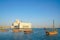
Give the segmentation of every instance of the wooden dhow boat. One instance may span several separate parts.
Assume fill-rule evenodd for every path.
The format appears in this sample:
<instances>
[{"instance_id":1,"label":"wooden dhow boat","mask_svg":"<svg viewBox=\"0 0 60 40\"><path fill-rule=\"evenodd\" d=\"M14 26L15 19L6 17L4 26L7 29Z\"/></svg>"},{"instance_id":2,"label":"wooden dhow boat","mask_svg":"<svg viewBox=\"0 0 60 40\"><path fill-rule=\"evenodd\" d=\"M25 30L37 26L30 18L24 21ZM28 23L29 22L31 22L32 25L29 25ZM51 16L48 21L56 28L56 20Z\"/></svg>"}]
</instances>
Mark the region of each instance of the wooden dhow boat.
<instances>
[{"instance_id":1,"label":"wooden dhow boat","mask_svg":"<svg viewBox=\"0 0 60 40\"><path fill-rule=\"evenodd\" d=\"M50 35L51 36L59 34L58 33L56 29L54 27L54 19L53 21L53 31L49 31L45 29L46 35Z\"/></svg>"}]
</instances>

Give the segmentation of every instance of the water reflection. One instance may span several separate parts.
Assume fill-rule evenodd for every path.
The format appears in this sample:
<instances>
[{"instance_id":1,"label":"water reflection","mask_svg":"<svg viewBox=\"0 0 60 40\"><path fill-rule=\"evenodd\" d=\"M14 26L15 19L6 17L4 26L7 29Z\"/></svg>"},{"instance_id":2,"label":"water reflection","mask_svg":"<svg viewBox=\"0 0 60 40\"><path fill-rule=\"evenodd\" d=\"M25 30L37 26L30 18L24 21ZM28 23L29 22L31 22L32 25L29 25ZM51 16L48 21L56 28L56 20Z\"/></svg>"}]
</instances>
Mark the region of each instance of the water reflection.
<instances>
[{"instance_id":1,"label":"water reflection","mask_svg":"<svg viewBox=\"0 0 60 40\"><path fill-rule=\"evenodd\" d=\"M0 40L60 40L60 29L58 30L59 34L54 36L46 36L46 35L43 29L34 29L34 31L32 33L26 34L23 32L17 32L17 33L9 31L10 32L0 32Z\"/></svg>"},{"instance_id":2,"label":"water reflection","mask_svg":"<svg viewBox=\"0 0 60 40\"><path fill-rule=\"evenodd\" d=\"M13 33L13 39L16 40L32 40L31 35L32 34L26 34L23 32L16 32L18 33Z\"/></svg>"},{"instance_id":3,"label":"water reflection","mask_svg":"<svg viewBox=\"0 0 60 40\"><path fill-rule=\"evenodd\" d=\"M13 33L13 36L14 40L24 40L24 33L22 32L16 32L18 33Z\"/></svg>"},{"instance_id":4,"label":"water reflection","mask_svg":"<svg viewBox=\"0 0 60 40\"><path fill-rule=\"evenodd\" d=\"M27 40L32 40L32 38L31 34L24 34L24 39Z\"/></svg>"},{"instance_id":5,"label":"water reflection","mask_svg":"<svg viewBox=\"0 0 60 40\"><path fill-rule=\"evenodd\" d=\"M57 35L52 36L48 36L45 35L39 38L42 38L42 40L57 40L57 38L58 40Z\"/></svg>"}]
</instances>

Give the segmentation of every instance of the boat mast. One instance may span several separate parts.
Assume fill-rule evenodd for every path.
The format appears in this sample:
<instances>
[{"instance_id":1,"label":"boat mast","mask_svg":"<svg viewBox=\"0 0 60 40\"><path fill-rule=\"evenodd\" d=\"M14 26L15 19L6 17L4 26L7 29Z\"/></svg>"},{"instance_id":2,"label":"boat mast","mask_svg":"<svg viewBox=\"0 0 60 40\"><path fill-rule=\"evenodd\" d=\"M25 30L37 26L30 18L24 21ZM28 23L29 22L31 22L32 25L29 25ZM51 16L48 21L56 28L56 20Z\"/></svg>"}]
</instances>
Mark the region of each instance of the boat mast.
<instances>
[{"instance_id":1,"label":"boat mast","mask_svg":"<svg viewBox=\"0 0 60 40\"><path fill-rule=\"evenodd\" d=\"M55 28L54 27L54 19L53 22L53 32Z\"/></svg>"}]
</instances>

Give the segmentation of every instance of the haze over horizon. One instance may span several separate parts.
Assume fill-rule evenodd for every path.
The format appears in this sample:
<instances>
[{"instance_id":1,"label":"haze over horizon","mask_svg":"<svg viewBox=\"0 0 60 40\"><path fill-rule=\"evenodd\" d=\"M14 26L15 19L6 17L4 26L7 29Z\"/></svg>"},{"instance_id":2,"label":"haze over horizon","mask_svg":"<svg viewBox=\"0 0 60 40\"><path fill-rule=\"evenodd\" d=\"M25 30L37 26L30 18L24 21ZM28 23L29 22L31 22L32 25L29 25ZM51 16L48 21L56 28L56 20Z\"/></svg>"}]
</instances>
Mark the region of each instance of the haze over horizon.
<instances>
[{"instance_id":1,"label":"haze over horizon","mask_svg":"<svg viewBox=\"0 0 60 40\"><path fill-rule=\"evenodd\" d=\"M55 27L59 27L60 29L60 0L0 0L0 25L2 26L3 25L7 25L11 26L12 23L17 19L21 20L19 21L27 22L31 22L33 26L34 27L38 27L36 28L40 27L49 26L49 28L52 24L54 18L55 23Z\"/></svg>"}]
</instances>

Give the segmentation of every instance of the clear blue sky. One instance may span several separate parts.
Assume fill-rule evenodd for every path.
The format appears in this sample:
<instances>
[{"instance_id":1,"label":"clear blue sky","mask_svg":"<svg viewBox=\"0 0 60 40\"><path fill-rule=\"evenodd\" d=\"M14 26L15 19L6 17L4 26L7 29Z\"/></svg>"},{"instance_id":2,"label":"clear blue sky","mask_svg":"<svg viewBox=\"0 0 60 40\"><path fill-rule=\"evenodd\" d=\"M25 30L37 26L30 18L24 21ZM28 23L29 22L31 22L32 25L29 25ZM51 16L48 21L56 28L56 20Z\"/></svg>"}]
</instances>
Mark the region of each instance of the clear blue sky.
<instances>
[{"instance_id":1,"label":"clear blue sky","mask_svg":"<svg viewBox=\"0 0 60 40\"><path fill-rule=\"evenodd\" d=\"M46 25L45 24L49 25L52 24L52 20L54 19L55 20L55 24L58 25L60 24L60 1L58 0L0 0L0 25L11 25L12 22L16 20L14 19L18 19L21 20L25 22L30 22L34 25L38 25L36 26L40 25L38 26L42 25Z\"/></svg>"}]
</instances>

